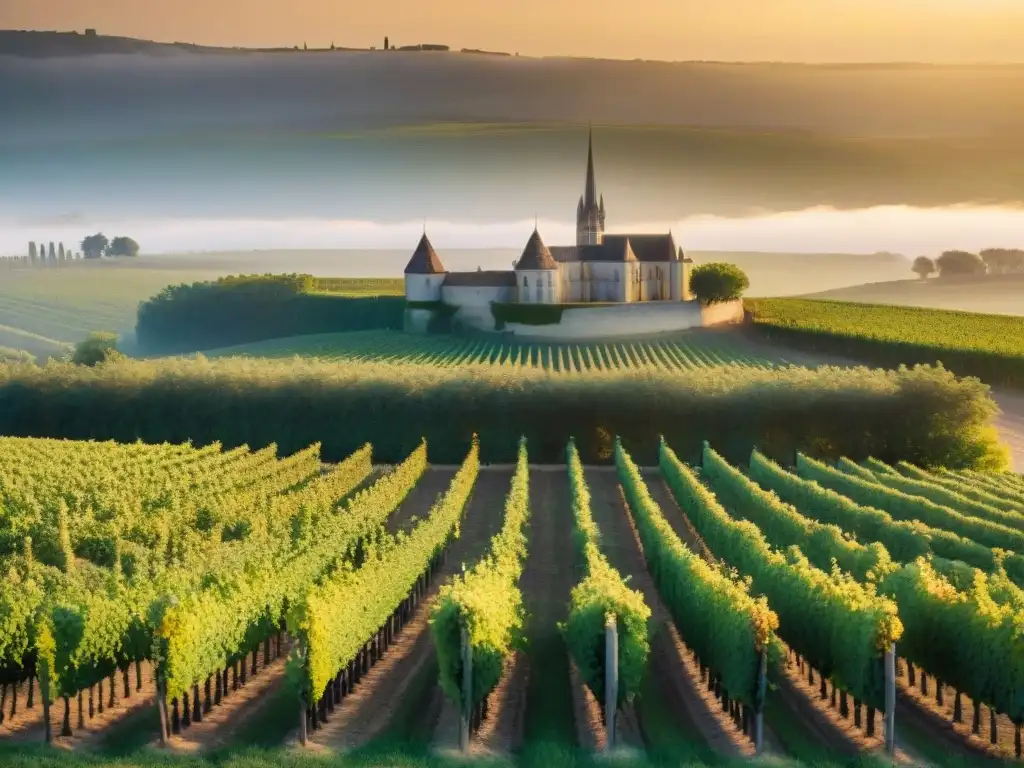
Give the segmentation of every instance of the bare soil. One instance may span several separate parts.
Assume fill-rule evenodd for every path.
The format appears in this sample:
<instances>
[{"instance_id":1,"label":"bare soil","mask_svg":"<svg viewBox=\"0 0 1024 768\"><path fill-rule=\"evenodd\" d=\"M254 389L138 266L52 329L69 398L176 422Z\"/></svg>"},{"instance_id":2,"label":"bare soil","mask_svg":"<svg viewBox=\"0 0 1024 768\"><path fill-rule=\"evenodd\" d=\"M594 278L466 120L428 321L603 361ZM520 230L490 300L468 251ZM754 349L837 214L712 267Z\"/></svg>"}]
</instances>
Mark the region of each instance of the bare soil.
<instances>
[{"instance_id":1,"label":"bare soil","mask_svg":"<svg viewBox=\"0 0 1024 768\"><path fill-rule=\"evenodd\" d=\"M526 644L525 659L526 672L519 683L520 689L510 693L514 700L525 699L527 716L531 708L551 709L550 700L552 696L562 697L570 688L569 681L549 686L530 685L531 678L539 672L539 659L557 654L565 660L556 667L546 670L544 674L569 675L568 653L557 625L567 618L570 592L574 583L572 521L569 505L570 496L567 471L564 465L550 468L531 466L530 483L531 517L529 531L529 551L520 585L527 617L525 629ZM569 711L572 706L571 695L556 704L562 711ZM546 697L548 706L541 706L536 697Z\"/></svg>"},{"instance_id":2,"label":"bare soil","mask_svg":"<svg viewBox=\"0 0 1024 768\"><path fill-rule=\"evenodd\" d=\"M309 743L316 750L347 751L364 745L388 728L396 714L405 703L411 685L433 659L435 651L429 628L429 616L441 586L466 565L470 565L485 553L491 539L503 523L504 501L510 486L512 472L481 470L462 523L460 537L452 542L446 560L435 576L425 598L384 655L361 680L352 693L344 698L320 729L309 733ZM428 485L414 500L410 498L399 511L408 522L414 515L425 516L439 492L443 492L454 475L453 471L430 469L420 482ZM441 714L441 702L434 689L418 714L425 725L433 728ZM443 487L437 492L438 484L443 482Z\"/></svg>"},{"instance_id":3,"label":"bare soil","mask_svg":"<svg viewBox=\"0 0 1024 768\"><path fill-rule=\"evenodd\" d=\"M133 664L129 671L129 696L125 697L122 673L117 672L115 704L109 705L110 681L105 679L103 687L103 712L99 711L99 687L93 686L93 716L89 717L89 691L82 692L82 727L78 715L78 700L76 696L69 700L72 736L61 736L65 704L60 698L50 706L50 720L54 745L66 749L75 749L93 745L104 730L116 724L139 709L153 705L154 686L151 665L143 663L142 690L137 690L136 670ZM11 692L9 688L5 704L5 721L0 727L0 742L43 742L45 734L42 703L37 682L35 686L34 705L31 709L27 707L27 681L19 685L18 710L14 718L10 718ZM159 728L154 707L153 728Z\"/></svg>"},{"instance_id":4,"label":"bare soil","mask_svg":"<svg viewBox=\"0 0 1024 768\"><path fill-rule=\"evenodd\" d=\"M290 646L287 641L282 643L282 653L278 654L275 640L272 644L273 661L264 667L262 649L258 655L257 675L251 675L251 654L246 661L250 665L246 684L231 692L220 703L204 714L201 722L194 722L187 728L182 728L180 734L170 736L168 747L173 751L185 753L205 752L230 744L239 729L273 699L275 694L286 681L285 667ZM154 745L159 744L156 738Z\"/></svg>"},{"instance_id":5,"label":"bare soil","mask_svg":"<svg viewBox=\"0 0 1024 768\"><path fill-rule=\"evenodd\" d=\"M949 686L943 686L943 705L936 703L936 680L929 675L927 695L920 693L920 674L915 678L916 685L910 685L907 673L907 662L900 664L902 673L897 676L898 703L897 718L911 718L921 727L938 734L951 753L967 758L986 757L1000 759L1013 759L1015 754L1014 737L1015 731L1014 724L1004 715L996 715L996 743L992 745L990 737L990 708L981 704L980 733L976 735L972 733L974 706L973 700L965 694L961 695L962 723L953 722L955 691Z\"/></svg>"},{"instance_id":6,"label":"bare soil","mask_svg":"<svg viewBox=\"0 0 1024 768\"><path fill-rule=\"evenodd\" d=\"M415 524L415 519L425 518L433 505L448 488L458 468L444 468L428 467L420 479L397 509L389 516L386 526L389 532L393 534L411 529Z\"/></svg>"}]
</instances>

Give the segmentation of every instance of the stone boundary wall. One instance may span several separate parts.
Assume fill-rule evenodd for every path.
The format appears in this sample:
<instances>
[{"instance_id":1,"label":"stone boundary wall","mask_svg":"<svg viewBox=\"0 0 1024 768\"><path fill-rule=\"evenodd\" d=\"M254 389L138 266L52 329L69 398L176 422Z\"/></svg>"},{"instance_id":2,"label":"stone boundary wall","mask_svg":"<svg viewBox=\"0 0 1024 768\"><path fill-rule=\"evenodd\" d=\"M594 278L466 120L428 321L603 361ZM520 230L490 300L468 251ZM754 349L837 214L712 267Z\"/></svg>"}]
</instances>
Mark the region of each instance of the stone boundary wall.
<instances>
[{"instance_id":1,"label":"stone boundary wall","mask_svg":"<svg viewBox=\"0 0 1024 768\"><path fill-rule=\"evenodd\" d=\"M546 325L507 324L504 331L518 337L557 340L582 340L649 335L728 323L741 323L744 318L742 301L729 302L704 308L696 301L679 302L667 301L663 302L649 302L589 308L576 308L564 310L560 324Z\"/></svg>"}]
</instances>

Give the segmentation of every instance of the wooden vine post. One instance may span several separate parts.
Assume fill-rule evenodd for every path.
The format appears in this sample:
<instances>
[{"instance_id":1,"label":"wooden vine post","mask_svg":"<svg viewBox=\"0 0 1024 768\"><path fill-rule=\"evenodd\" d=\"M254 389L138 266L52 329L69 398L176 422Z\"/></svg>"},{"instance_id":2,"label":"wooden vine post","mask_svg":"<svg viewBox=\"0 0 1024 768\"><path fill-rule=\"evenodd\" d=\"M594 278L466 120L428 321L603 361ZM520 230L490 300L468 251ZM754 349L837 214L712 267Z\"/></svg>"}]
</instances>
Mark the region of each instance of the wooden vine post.
<instances>
[{"instance_id":1,"label":"wooden vine post","mask_svg":"<svg viewBox=\"0 0 1024 768\"><path fill-rule=\"evenodd\" d=\"M469 749L470 737L470 720L472 712L472 648L467 627L463 624L461 628L462 686L462 703L460 715L459 742L460 751L467 753Z\"/></svg>"},{"instance_id":2,"label":"wooden vine post","mask_svg":"<svg viewBox=\"0 0 1024 768\"><path fill-rule=\"evenodd\" d=\"M169 739L166 691L166 680L164 674L158 664L156 672L156 697L158 710L158 714L160 721L160 742L161 746L166 746Z\"/></svg>"},{"instance_id":3,"label":"wooden vine post","mask_svg":"<svg viewBox=\"0 0 1024 768\"><path fill-rule=\"evenodd\" d=\"M50 666L48 661L44 660L39 665L39 673L40 691L42 700L44 727L44 740L46 744L51 744L53 739L50 715L51 698L50 671Z\"/></svg>"},{"instance_id":4,"label":"wooden vine post","mask_svg":"<svg viewBox=\"0 0 1024 768\"><path fill-rule=\"evenodd\" d=\"M895 667L896 647L893 643L885 653L884 664L885 696L884 734L885 749L888 754L895 754L895 718L896 696Z\"/></svg>"},{"instance_id":5,"label":"wooden vine post","mask_svg":"<svg viewBox=\"0 0 1024 768\"><path fill-rule=\"evenodd\" d=\"M759 756L763 754L764 742L764 711L767 689L767 647L761 649L759 662L754 729L754 739L756 752Z\"/></svg>"},{"instance_id":6,"label":"wooden vine post","mask_svg":"<svg viewBox=\"0 0 1024 768\"><path fill-rule=\"evenodd\" d=\"M606 751L611 751L615 746L615 724L618 696L618 638L616 618L613 614L606 617L605 632L605 724L607 737Z\"/></svg>"}]
</instances>

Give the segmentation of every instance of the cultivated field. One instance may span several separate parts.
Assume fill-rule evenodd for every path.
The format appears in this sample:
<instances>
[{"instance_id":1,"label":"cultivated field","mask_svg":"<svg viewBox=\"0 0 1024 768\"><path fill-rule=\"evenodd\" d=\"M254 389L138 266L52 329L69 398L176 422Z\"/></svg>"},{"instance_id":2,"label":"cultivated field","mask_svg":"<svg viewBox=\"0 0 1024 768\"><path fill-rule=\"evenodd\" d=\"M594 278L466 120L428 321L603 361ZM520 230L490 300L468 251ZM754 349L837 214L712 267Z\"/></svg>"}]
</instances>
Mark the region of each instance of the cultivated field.
<instances>
[{"instance_id":1,"label":"cultivated field","mask_svg":"<svg viewBox=\"0 0 1024 768\"><path fill-rule=\"evenodd\" d=\"M845 356L887 366L940 362L958 374L978 376L991 385L1024 386L1024 316L978 314L921 308L798 299L755 299L744 302L756 329L767 339L829 356Z\"/></svg>"},{"instance_id":2,"label":"cultivated field","mask_svg":"<svg viewBox=\"0 0 1024 768\"><path fill-rule=\"evenodd\" d=\"M952 765L986 757L1020 758L1024 588L1024 480L1020 475L935 471L878 462L824 464L802 456L788 469L754 452L746 466L731 465L706 446L700 468L688 467L663 443L657 467L639 468L618 444L613 468L583 467L570 443L564 465L534 465L523 442L514 465L483 467L474 441L458 466L430 466L425 442L395 466L375 466L370 445L336 465L322 466L317 445L286 458L262 449L0 439L0 469L5 477L0 560L9 576L0 587L1 758L41 766L46 757L31 747L49 738L70 751L69 764L115 754L146 760L138 750L164 743L172 755L222 755L254 745L276 751L246 754L255 763L345 751L347 765L432 764L457 751L459 712L468 712L471 753L535 765L584 764L610 740L639 758L721 764L756 752L818 764L884 763L885 651L895 642L895 758L903 764ZM619 641L617 731L604 729L604 641L607 616L615 616ZM473 649L471 699L461 698L460 625Z\"/></svg>"},{"instance_id":3,"label":"cultivated field","mask_svg":"<svg viewBox=\"0 0 1024 768\"><path fill-rule=\"evenodd\" d=\"M572 373L616 370L681 371L730 366L768 368L787 364L784 356L773 357L751 351L752 347L734 334L713 332L695 332L642 339L625 339L621 341L572 343L493 340L489 338L468 338L446 335L421 336L389 331L370 331L290 337L206 352L207 357L245 356L267 358L303 357L338 362L370 362L432 365L447 368L469 366L520 368L538 368L553 372Z\"/></svg>"}]
</instances>

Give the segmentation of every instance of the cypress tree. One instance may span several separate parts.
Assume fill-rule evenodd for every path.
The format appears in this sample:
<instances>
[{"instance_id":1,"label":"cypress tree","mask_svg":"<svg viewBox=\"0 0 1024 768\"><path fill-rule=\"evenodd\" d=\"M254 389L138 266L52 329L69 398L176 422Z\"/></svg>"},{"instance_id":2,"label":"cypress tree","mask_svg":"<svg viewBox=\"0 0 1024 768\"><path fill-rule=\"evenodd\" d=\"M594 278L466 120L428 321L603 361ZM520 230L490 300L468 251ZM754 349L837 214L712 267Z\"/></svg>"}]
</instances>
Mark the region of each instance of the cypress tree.
<instances>
[{"instance_id":1,"label":"cypress tree","mask_svg":"<svg viewBox=\"0 0 1024 768\"><path fill-rule=\"evenodd\" d=\"M37 258L37 247L35 242L31 241L29 243L28 257L31 262L35 262Z\"/></svg>"},{"instance_id":2,"label":"cypress tree","mask_svg":"<svg viewBox=\"0 0 1024 768\"><path fill-rule=\"evenodd\" d=\"M66 259L66 255L63 242L60 242L58 248L58 260L63 263Z\"/></svg>"},{"instance_id":3,"label":"cypress tree","mask_svg":"<svg viewBox=\"0 0 1024 768\"><path fill-rule=\"evenodd\" d=\"M49 261L54 262L56 261L56 252L55 245L52 240L49 243L49 248L48 255Z\"/></svg>"}]
</instances>

